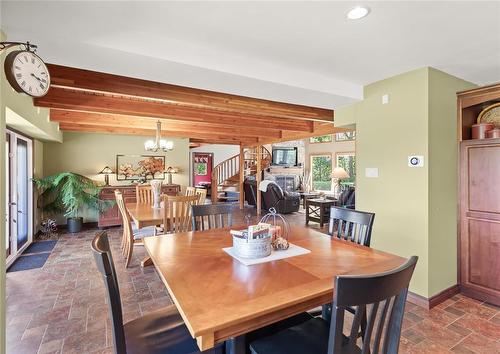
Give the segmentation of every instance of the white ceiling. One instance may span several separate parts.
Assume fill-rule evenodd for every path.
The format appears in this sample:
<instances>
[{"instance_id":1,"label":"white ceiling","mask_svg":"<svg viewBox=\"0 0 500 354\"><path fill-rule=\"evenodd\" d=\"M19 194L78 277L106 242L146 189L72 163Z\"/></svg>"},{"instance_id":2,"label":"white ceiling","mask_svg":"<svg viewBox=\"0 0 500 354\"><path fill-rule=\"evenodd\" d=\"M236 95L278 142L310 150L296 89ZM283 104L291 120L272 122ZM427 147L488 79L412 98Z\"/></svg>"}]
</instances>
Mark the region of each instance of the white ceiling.
<instances>
[{"instance_id":1,"label":"white ceiling","mask_svg":"<svg viewBox=\"0 0 500 354\"><path fill-rule=\"evenodd\" d=\"M359 2L146 2L47 2L3 1L1 25L10 40L30 40L40 46L39 53L46 61L159 81L271 99L334 108L361 98L363 85L423 66L431 66L475 83L484 84L500 81L500 2L460 1L433 2L429 1L396 2L392 1L360 2L372 8L369 16L359 21L346 20L345 12Z\"/></svg>"}]
</instances>

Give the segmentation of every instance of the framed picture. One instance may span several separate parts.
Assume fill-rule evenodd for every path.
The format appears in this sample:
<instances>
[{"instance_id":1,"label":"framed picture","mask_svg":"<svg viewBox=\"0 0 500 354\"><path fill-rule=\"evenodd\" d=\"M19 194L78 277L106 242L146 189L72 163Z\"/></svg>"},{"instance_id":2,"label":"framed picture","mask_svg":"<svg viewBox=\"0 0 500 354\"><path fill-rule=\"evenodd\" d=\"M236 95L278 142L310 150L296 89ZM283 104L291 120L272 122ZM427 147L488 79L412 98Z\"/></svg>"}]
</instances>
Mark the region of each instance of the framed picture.
<instances>
[{"instance_id":1,"label":"framed picture","mask_svg":"<svg viewBox=\"0 0 500 354\"><path fill-rule=\"evenodd\" d=\"M350 141L355 140L356 136L356 131L346 131L348 132L336 133L335 136L335 140L336 142L343 141Z\"/></svg>"},{"instance_id":2,"label":"framed picture","mask_svg":"<svg viewBox=\"0 0 500 354\"><path fill-rule=\"evenodd\" d=\"M196 176L206 176L208 173L208 166L207 162L196 162L194 166L194 171Z\"/></svg>"},{"instance_id":3,"label":"framed picture","mask_svg":"<svg viewBox=\"0 0 500 354\"><path fill-rule=\"evenodd\" d=\"M155 179L165 179L165 156L135 155L117 155L116 160L116 172L117 180L139 180L144 179L148 180Z\"/></svg>"}]
</instances>

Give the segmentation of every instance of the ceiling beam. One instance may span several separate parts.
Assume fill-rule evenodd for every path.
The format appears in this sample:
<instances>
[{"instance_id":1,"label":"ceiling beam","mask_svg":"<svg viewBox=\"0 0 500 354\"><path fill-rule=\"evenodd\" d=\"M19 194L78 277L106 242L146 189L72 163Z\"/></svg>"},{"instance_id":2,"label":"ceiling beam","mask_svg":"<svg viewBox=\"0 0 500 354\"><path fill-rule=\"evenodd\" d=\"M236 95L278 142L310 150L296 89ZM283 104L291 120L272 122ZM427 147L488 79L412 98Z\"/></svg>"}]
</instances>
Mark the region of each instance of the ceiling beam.
<instances>
[{"instance_id":1,"label":"ceiling beam","mask_svg":"<svg viewBox=\"0 0 500 354\"><path fill-rule=\"evenodd\" d=\"M271 129L301 131L313 131L315 122L311 121L294 119L266 117L253 115L232 113L182 107L155 102L91 93L87 93L80 91L72 91L60 88L51 87L49 91L45 96L34 99L35 105L41 107L77 111L147 117L173 119L189 122L212 123L228 125L236 127L257 127L263 129Z\"/></svg>"},{"instance_id":2,"label":"ceiling beam","mask_svg":"<svg viewBox=\"0 0 500 354\"><path fill-rule=\"evenodd\" d=\"M289 118L333 122L333 110L266 100L216 92L168 84L109 74L51 64L47 64L51 77L51 87L67 88L128 96L134 98L146 98L160 101L165 104L185 107L198 108L215 111L219 111L247 115L256 115L279 118Z\"/></svg>"},{"instance_id":3,"label":"ceiling beam","mask_svg":"<svg viewBox=\"0 0 500 354\"><path fill-rule=\"evenodd\" d=\"M299 140L322 135L332 134L349 131L353 129L340 128L336 127L331 123L322 123L318 124L315 124L315 128L313 132L282 132L282 137L278 139L267 139L265 138L259 139L258 144L269 144L287 141ZM256 146L256 143L242 143L243 146L248 147Z\"/></svg>"},{"instance_id":4,"label":"ceiling beam","mask_svg":"<svg viewBox=\"0 0 500 354\"><path fill-rule=\"evenodd\" d=\"M155 133L155 129L148 129L131 127L117 126L109 126L85 124L69 123L60 123L59 128L64 131L85 132L98 132L102 133L125 134L148 136L154 137ZM234 144L247 143L255 143L259 141L259 138L255 137L245 137L221 135L210 133L202 134L204 133L187 132L171 131L167 129L162 129L162 136L167 137L174 137L183 138L190 137L202 140L214 140L230 142Z\"/></svg>"},{"instance_id":5,"label":"ceiling beam","mask_svg":"<svg viewBox=\"0 0 500 354\"><path fill-rule=\"evenodd\" d=\"M84 112L71 111L52 109L50 111L50 120L56 122L74 124L85 124L107 126L120 126L134 128L153 129L156 125L156 121L161 120L163 128L172 131L200 133L211 133L220 135L254 137L281 138L283 133L279 130L269 129L263 129L256 127L246 127L244 128L218 124L194 123L168 119L161 119L146 117L139 117L111 114Z\"/></svg>"}]
</instances>

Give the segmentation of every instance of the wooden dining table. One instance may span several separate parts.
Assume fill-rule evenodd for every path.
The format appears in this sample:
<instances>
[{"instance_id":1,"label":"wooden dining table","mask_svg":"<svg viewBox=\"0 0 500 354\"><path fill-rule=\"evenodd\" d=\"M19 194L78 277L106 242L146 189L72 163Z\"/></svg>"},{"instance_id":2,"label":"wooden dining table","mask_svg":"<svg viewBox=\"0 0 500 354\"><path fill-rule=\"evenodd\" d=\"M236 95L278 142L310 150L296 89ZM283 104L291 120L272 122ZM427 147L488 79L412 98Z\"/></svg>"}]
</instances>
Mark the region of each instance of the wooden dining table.
<instances>
[{"instance_id":1,"label":"wooden dining table","mask_svg":"<svg viewBox=\"0 0 500 354\"><path fill-rule=\"evenodd\" d=\"M249 332L332 301L333 297L334 277L343 274L370 274L390 270L404 263L404 258L335 238L303 226L292 226L290 232L289 242L311 251L307 254L270 262L246 266L226 253L223 248L232 246L232 239L228 229L216 229L205 231L190 232L144 238L144 245L151 259L191 334L196 340L201 351L212 348L217 344L229 340L234 340Z\"/></svg>"},{"instance_id":2,"label":"wooden dining table","mask_svg":"<svg viewBox=\"0 0 500 354\"><path fill-rule=\"evenodd\" d=\"M133 221L138 229L150 226L160 225L163 221L164 209L162 208L153 208L152 204L135 202L136 203L126 203L126 207Z\"/></svg>"}]
</instances>

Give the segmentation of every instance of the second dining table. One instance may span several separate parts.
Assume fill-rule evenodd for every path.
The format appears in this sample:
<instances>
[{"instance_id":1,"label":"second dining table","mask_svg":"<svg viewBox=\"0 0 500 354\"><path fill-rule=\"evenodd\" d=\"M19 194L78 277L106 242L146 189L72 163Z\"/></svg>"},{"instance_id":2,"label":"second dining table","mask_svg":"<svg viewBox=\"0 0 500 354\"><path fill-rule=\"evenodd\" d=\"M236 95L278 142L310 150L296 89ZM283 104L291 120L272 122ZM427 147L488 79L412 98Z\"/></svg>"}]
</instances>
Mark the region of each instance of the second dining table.
<instances>
[{"instance_id":1,"label":"second dining table","mask_svg":"<svg viewBox=\"0 0 500 354\"><path fill-rule=\"evenodd\" d=\"M269 262L246 266L222 250L232 246L232 239L228 229L216 229L204 231L182 233L144 238L144 245L153 263L191 334L196 340L201 351L226 341L238 341L244 334L332 301L335 276L345 274L370 274L390 270L404 263L404 258L335 238L303 226L292 226L289 241L310 251L306 254ZM244 353L244 346L237 346L235 352Z\"/></svg>"}]
</instances>

